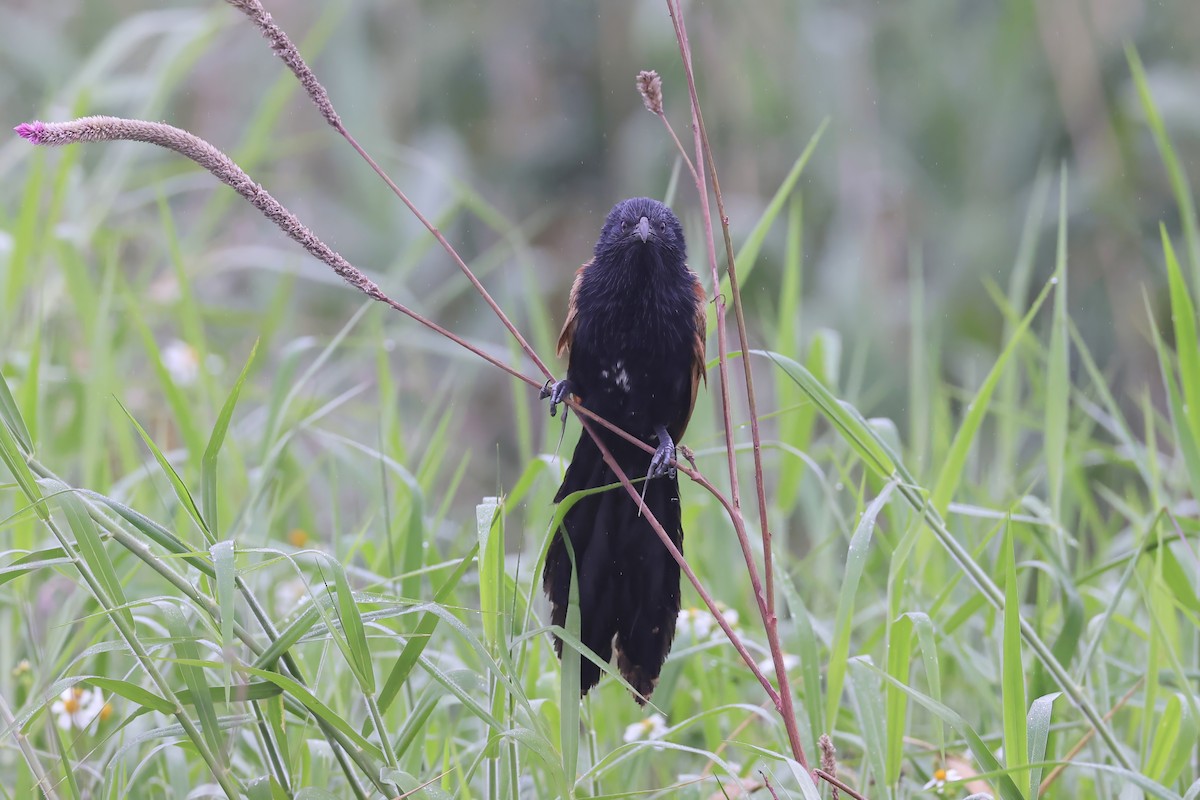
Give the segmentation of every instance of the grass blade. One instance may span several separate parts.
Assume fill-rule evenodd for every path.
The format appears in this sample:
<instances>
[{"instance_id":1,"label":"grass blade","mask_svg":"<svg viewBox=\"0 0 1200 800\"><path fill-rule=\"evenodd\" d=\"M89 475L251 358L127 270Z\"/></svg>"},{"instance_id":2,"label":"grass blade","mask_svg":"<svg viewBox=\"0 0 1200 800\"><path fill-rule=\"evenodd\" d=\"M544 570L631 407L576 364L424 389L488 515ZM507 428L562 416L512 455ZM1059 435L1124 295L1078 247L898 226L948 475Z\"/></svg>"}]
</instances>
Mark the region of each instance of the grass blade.
<instances>
[{"instance_id":1,"label":"grass blade","mask_svg":"<svg viewBox=\"0 0 1200 800\"><path fill-rule=\"evenodd\" d=\"M1048 282L1014 331L1013 335L998 358L968 407L967 413L953 440L933 489L931 497L933 506L941 516L945 517L949 505L964 475L967 456L989 408L992 395L1003 373L1023 336L1054 284Z\"/></svg>"},{"instance_id":2,"label":"grass blade","mask_svg":"<svg viewBox=\"0 0 1200 800\"><path fill-rule=\"evenodd\" d=\"M1188 178L1179 160L1150 91L1144 68L1136 50L1132 45L1126 45L1126 55L1137 92L1174 194L1192 268L1193 283L1200 288L1200 237L1194 200Z\"/></svg>"},{"instance_id":3,"label":"grass blade","mask_svg":"<svg viewBox=\"0 0 1200 800\"><path fill-rule=\"evenodd\" d=\"M1011 772L1019 774L1027 762L1028 754L1026 694L1021 642L1020 595L1016 570L1014 536L1011 523L1007 523L1002 548L1005 580L1005 596L1002 657L1002 679L1001 702L1004 736L1004 750L1006 765Z\"/></svg>"},{"instance_id":4,"label":"grass blade","mask_svg":"<svg viewBox=\"0 0 1200 800\"><path fill-rule=\"evenodd\" d=\"M212 537L219 538L219 524L217 498L217 461L240 393L255 358L259 341L256 340L246 361L218 416L202 458L201 481L201 501L203 509L203 516L211 527Z\"/></svg>"},{"instance_id":5,"label":"grass blade","mask_svg":"<svg viewBox=\"0 0 1200 800\"><path fill-rule=\"evenodd\" d=\"M118 404L131 422L147 447L168 479L177 498L187 513L191 517L203 534L210 546L216 542L209 528L186 485L158 447L138 422L118 399Z\"/></svg>"},{"instance_id":6,"label":"grass blade","mask_svg":"<svg viewBox=\"0 0 1200 800\"><path fill-rule=\"evenodd\" d=\"M1052 282L1056 284L1049 350L1047 356L1044 425L1044 448L1049 500L1055 520L1062 524L1062 500L1068 427L1068 404L1070 396L1069 359L1069 321L1067 311L1068 286L1067 257L1067 172L1064 166L1061 177L1059 205L1059 224L1056 253L1055 273Z\"/></svg>"},{"instance_id":7,"label":"grass blade","mask_svg":"<svg viewBox=\"0 0 1200 800\"><path fill-rule=\"evenodd\" d=\"M890 480L863 512L860 521L853 534L847 552L845 572L841 585L835 621L834 634L827 671L827 692L825 718L831 721L837 718L847 666L856 590L862 575L878 516L890 497L896 483ZM881 780L885 773L881 770L879 776Z\"/></svg>"},{"instance_id":8,"label":"grass blade","mask_svg":"<svg viewBox=\"0 0 1200 800\"><path fill-rule=\"evenodd\" d=\"M104 547L95 523L88 514L84 505L67 486L55 480L42 480L41 484L49 493L54 494L67 519L68 525L75 536L80 555L103 589L106 597L97 599L110 611L122 615L128 625L133 626L132 612L127 608L125 595L112 562Z\"/></svg>"}]
</instances>

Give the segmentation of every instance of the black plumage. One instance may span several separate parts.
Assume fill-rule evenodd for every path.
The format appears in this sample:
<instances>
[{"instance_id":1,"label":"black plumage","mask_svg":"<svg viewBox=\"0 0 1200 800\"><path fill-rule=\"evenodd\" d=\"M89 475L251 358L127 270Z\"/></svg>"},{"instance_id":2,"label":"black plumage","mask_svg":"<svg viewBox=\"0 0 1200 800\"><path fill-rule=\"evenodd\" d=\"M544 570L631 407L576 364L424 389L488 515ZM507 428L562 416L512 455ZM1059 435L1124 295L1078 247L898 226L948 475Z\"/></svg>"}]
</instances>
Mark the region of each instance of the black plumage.
<instances>
[{"instance_id":1,"label":"black plumage","mask_svg":"<svg viewBox=\"0 0 1200 800\"><path fill-rule=\"evenodd\" d=\"M679 486L672 459L689 422L699 384L705 377L705 293L686 263L686 249L680 222L666 205L646 197L619 202L607 216L591 261L578 270L557 350L570 353L567 377L553 387L551 410L568 392L591 411L657 448L654 457L595 423L591 424L629 478L649 476L644 488L644 501L674 542L682 550ZM619 487L580 499L563 517L577 563L582 642L607 661L616 652L619 671L645 701L653 690L673 640L680 603L679 567L625 490ZM618 482L590 435L582 433L554 502L574 492ZM555 624L564 626L572 565L560 532L556 530L549 549L543 579ZM584 695L599 681L600 669L585 658L581 661L581 688Z\"/></svg>"}]
</instances>

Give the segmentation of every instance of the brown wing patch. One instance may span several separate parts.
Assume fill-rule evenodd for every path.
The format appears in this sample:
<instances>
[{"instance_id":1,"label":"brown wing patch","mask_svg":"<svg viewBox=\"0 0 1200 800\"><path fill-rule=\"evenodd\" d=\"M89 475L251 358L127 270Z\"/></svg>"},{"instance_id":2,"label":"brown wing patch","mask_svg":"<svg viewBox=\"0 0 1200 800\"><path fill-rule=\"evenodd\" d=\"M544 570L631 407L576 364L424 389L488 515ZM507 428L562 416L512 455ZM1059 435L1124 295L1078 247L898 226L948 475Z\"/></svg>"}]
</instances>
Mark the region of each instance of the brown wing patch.
<instances>
[{"instance_id":1,"label":"brown wing patch","mask_svg":"<svg viewBox=\"0 0 1200 800\"><path fill-rule=\"evenodd\" d=\"M567 317L561 330L556 349L556 356L560 357L569 352L574 336L577 313L577 297L585 270L591 265L592 261L590 260L577 270L569 295Z\"/></svg>"},{"instance_id":2,"label":"brown wing patch","mask_svg":"<svg viewBox=\"0 0 1200 800\"><path fill-rule=\"evenodd\" d=\"M691 395L689 408L681 426L674 436L677 441L681 439L686 429L695 406L699 387L701 383L707 384L706 367L707 295L696 275L691 272L694 283L693 288L695 296L695 344L693 352Z\"/></svg>"}]
</instances>

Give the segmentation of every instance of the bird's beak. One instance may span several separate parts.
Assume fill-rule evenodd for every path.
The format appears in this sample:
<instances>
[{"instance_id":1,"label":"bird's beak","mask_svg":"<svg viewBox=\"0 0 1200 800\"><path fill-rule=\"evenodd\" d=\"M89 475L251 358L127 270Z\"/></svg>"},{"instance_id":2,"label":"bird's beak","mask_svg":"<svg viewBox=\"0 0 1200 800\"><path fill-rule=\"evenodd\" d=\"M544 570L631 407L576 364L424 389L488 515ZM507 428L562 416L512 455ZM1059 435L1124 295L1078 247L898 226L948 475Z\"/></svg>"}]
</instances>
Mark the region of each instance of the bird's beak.
<instances>
[{"instance_id":1,"label":"bird's beak","mask_svg":"<svg viewBox=\"0 0 1200 800\"><path fill-rule=\"evenodd\" d=\"M647 242L650 235L650 223L646 216L642 216L637 224L636 231L643 243Z\"/></svg>"}]
</instances>

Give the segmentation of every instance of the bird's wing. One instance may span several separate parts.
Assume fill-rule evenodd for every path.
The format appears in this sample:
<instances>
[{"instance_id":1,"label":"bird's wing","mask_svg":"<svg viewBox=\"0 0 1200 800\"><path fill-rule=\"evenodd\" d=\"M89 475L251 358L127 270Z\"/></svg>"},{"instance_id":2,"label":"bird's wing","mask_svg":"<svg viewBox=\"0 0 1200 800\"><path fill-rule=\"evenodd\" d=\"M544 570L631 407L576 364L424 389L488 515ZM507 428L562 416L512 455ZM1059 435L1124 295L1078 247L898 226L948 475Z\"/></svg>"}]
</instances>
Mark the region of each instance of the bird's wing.
<instances>
[{"instance_id":1,"label":"bird's wing","mask_svg":"<svg viewBox=\"0 0 1200 800\"><path fill-rule=\"evenodd\" d=\"M698 384L701 380L706 384L706 344L707 322L707 295L702 285L693 272L695 300L695 318L696 336L694 354L694 372L692 398L692 404L694 407Z\"/></svg>"},{"instance_id":2,"label":"bird's wing","mask_svg":"<svg viewBox=\"0 0 1200 800\"><path fill-rule=\"evenodd\" d=\"M707 295L698 278L692 273L695 298L695 336L692 365L691 398L687 413L675 437L676 441L682 438L694 409L699 387L702 382L707 386L706 367Z\"/></svg>"},{"instance_id":3,"label":"bird's wing","mask_svg":"<svg viewBox=\"0 0 1200 800\"><path fill-rule=\"evenodd\" d=\"M569 294L567 317L561 330L556 349L556 354L559 358L565 353L569 352L574 336L577 313L577 298L585 270L591 265L592 261L590 260L578 269Z\"/></svg>"}]
</instances>

